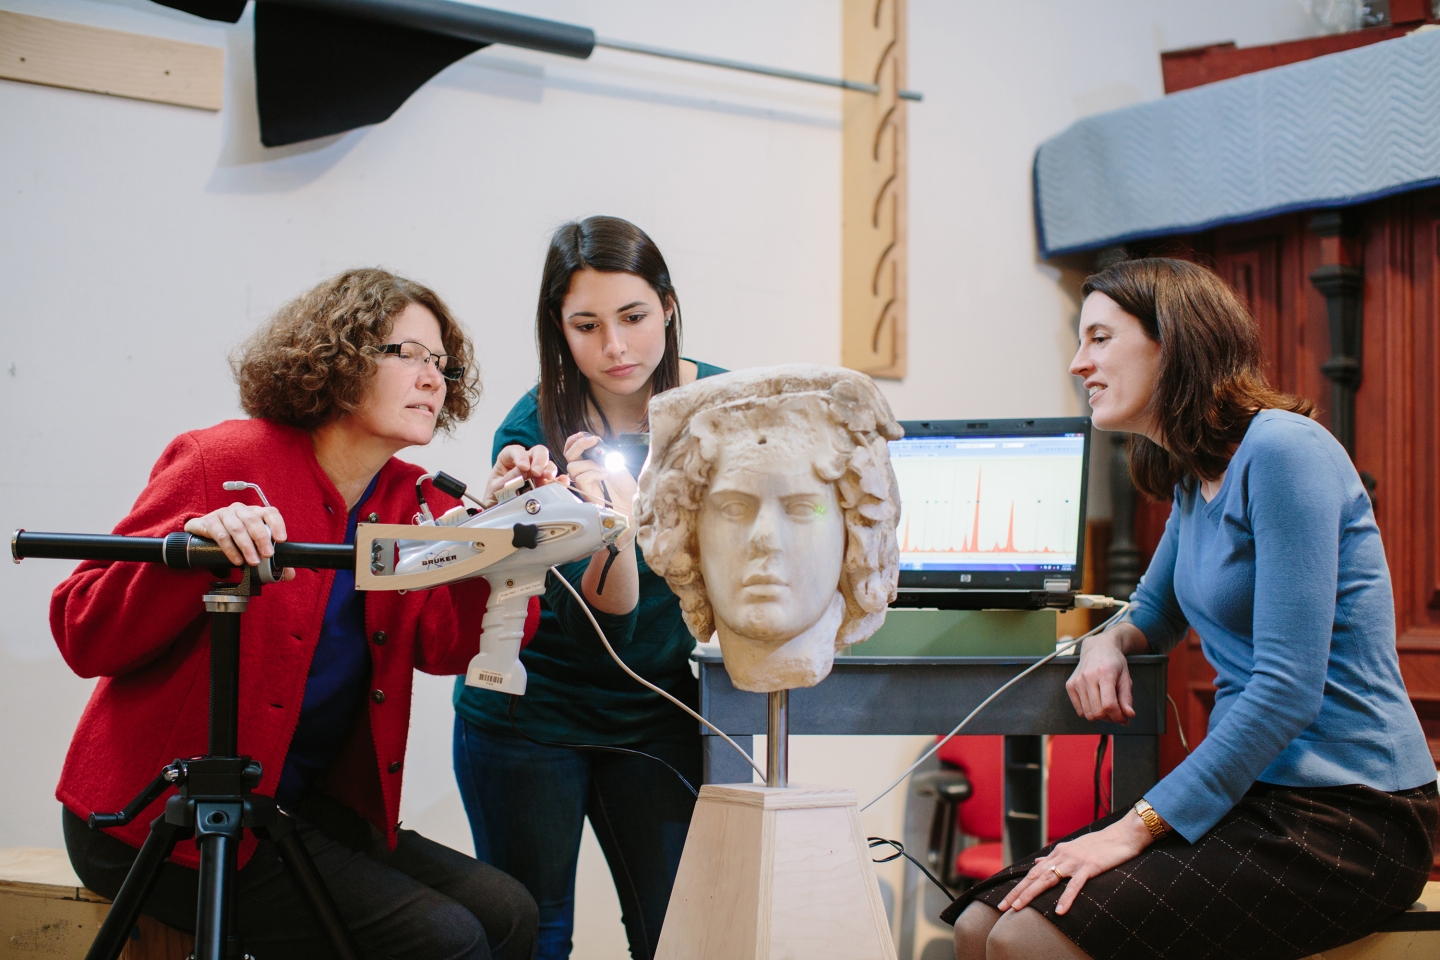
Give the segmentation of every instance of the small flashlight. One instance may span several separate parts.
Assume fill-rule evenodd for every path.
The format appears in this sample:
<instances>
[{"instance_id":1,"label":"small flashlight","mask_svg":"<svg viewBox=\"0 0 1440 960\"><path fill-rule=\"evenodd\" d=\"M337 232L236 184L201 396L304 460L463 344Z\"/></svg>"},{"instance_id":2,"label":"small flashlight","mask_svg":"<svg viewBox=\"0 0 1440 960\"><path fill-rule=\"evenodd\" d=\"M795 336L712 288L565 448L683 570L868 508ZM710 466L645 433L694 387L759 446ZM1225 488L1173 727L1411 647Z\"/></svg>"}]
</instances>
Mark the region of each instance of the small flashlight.
<instances>
[{"instance_id":1,"label":"small flashlight","mask_svg":"<svg viewBox=\"0 0 1440 960\"><path fill-rule=\"evenodd\" d=\"M612 446L604 444L597 444L582 455L583 459L600 464L607 472L612 473L623 471L627 469L627 461L623 451Z\"/></svg>"}]
</instances>

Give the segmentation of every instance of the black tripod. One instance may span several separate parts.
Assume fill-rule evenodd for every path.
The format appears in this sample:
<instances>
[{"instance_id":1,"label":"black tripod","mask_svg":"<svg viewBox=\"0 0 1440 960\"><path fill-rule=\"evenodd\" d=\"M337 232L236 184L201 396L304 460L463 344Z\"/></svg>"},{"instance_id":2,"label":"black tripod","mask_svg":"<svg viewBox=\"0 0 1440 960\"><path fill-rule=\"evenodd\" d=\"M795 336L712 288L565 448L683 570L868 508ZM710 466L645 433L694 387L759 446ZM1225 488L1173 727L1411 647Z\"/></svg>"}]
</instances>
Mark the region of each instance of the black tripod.
<instances>
[{"instance_id":1,"label":"black tripod","mask_svg":"<svg viewBox=\"0 0 1440 960\"><path fill-rule=\"evenodd\" d=\"M172 785L179 789L151 825L149 833L85 959L117 960L167 859L179 841L193 837L200 850L194 960L243 960L246 956L237 933L237 853L244 829L274 844L281 860L341 960L360 960L360 954L291 819L270 797L249 793L262 780L261 764L237 753L241 613L281 567L344 568L354 566L354 545L281 543L265 568L243 567L239 583L215 582L203 599L210 618L210 689L208 754L173 761L120 813L90 815L91 829L128 825ZM176 569L229 567L229 561L213 542L184 533L157 538L19 532L12 537L12 557L17 561L29 557L159 562Z\"/></svg>"}]
</instances>

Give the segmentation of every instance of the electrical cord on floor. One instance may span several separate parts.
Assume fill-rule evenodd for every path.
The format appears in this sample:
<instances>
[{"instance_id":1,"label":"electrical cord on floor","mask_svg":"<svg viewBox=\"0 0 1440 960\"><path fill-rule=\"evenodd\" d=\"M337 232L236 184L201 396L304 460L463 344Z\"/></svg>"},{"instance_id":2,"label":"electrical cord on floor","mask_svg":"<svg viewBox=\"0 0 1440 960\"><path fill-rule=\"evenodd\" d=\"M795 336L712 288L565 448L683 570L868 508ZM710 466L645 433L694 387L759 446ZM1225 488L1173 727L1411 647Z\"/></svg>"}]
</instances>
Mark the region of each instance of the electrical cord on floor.
<instances>
[{"instance_id":1,"label":"electrical cord on floor","mask_svg":"<svg viewBox=\"0 0 1440 960\"><path fill-rule=\"evenodd\" d=\"M881 845L889 845L897 851L889 856L878 858L872 858L872 863L888 863L902 856L913 864L940 889L945 893L952 903L958 898L937 878L922 864L906 851L903 844L899 841L878 837L867 837L868 846L872 849Z\"/></svg>"},{"instance_id":2,"label":"electrical cord on floor","mask_svg":"<svg viewBox=\"0 0 1440 960\"><path fill-rule=\"evenodd\" d=\"M755 762L730 736L672 695L639 675L621 659L611 645L583 596L560 572L554 565L549 570L573 596L588 619L609 655L624 672L641 685L663 697L719 736L746 760L747 764L764 780L766 774Z\"/></svg>"},{"instance_id":3,"label":"electrical cord on floor","mask_svg":"<svg viewBox=\"0 0 1440 960\"><path fill-rule=\"evenodd\" d=\"M608 745L569 743L546 741L530 736L518 728L516 717L520 695L509 694L508 718L511 729L519 737L533 744L545 747L616 753L638 756L661 764L677 777L690 793L698 799L698 791L683 774L668 762L661 758L635 749Z\"/></svg>"},{"instance_id":4,"label":"electrical cord on floor","mask_svg":"<svg viewBox=\"0 0 1440 960\"><path fill-rule=\"evenodd\" d=\"M1102 623L1076 638L1058 643L1054 652L1043 657L1008 681L984 699L954 728L910 766L893 782L861 808L862 812L875 804L898 786L947 742L955 736L977 715L994 700L1019 681L1055 658L1072 651L1083 641L1101 632L1119 620L1130 607L1130 602L1121 603L1116 613Z\"/></svg>"}]
</instances>

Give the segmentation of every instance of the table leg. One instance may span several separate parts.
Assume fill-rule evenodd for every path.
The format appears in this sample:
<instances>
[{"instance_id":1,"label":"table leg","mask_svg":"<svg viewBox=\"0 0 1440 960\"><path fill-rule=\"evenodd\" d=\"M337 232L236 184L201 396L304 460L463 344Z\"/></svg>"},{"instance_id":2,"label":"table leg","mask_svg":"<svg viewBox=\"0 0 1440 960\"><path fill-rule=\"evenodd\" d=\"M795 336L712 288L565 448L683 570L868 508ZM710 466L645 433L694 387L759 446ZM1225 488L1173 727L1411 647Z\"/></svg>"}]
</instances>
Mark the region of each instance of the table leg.
<instances>
[{"instance_id":1,"label":"table leg","mask_svg":"<svg viewBox=\"0 0 1440 960\"><path fill-rule=\"evenodd\" d=\"M1112 774L1112 810L1122 810L1131 806L1145 794L1159 779L1159 735L1117 735L1112 738L1113 759Z\"/></svg>"},{"instance_id":2,"label":"table leg","mask_svg":"<svg viewBox=\"0 0 1440 960\"><path fill-rule=\"evenodd\" d=\"M1004 736L1004 812L1002 856L1005 865L1026 857L1045 844L1045 791L1044 736L1012 735Z\"/></svg>"}]
</instances>

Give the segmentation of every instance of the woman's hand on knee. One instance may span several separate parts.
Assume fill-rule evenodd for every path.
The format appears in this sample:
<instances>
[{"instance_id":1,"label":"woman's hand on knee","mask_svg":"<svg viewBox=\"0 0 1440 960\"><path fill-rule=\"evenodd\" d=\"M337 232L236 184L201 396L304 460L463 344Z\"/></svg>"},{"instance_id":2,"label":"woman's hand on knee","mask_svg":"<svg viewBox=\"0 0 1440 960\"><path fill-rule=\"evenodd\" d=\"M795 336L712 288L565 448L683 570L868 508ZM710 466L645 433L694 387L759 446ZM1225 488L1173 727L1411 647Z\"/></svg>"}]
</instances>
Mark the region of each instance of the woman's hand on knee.
<instances>
[{"instance_id":1,"label":"woman's hand on knee","mask_svg":"<svg viewBox=\"0 0 1440 960\"><path fill-rule=\"evenodd\" d=\"M1155 840L1138 815L1131 811L1125 817L1106 828L1057 845L1048 855L1038 860L1026 875L999 904L999 910L1022 910L1044 891L1063 882L1067 885L1056 906L1056 914L1063 914L1067 912L1089 879L1132 860Z\"/></svg>"},{"instance_id":2,"label":"woman's hand on knee","mask_svg":"<svg viewBox=\"0 0 1440 960\"><path fill-rule=\"evenodd\" d=\"M203 516L191 519L184 526L185 532L215 541L232 564L258 566L263 558L274 556L274 543L286 541L286 529L283 517L275 507L255 507L238 501ZM294 579L294 569L286 568L283 574L284 579Z\"/></svg>"}]
</instances>

